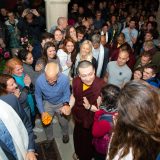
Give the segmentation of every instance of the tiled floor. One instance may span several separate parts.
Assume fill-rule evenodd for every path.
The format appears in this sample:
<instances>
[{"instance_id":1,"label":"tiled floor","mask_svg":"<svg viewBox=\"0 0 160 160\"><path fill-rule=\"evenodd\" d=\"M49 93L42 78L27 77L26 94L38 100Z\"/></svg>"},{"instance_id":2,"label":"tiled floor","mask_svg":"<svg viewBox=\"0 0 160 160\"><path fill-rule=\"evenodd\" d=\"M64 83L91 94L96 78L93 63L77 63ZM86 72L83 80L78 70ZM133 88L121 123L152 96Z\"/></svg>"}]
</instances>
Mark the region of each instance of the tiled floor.
<instances>
[{"instance_id":1,"label":"tiled floor","mask_svg":"<svg viewBox=\"0 0 160 160\"><path fill-rule=\"evenodd\" d=\"M40 154L39 156L39 160L72 160L72 156L74 152L73 141L73 129L74 125L72 121L73 120L70 120L69 125L69 133L70 139L69 143L65 144L62 142L62 138L61 129L58 122L56 118L54 118L53 123L53 131L55 139L55 141L53 141L51 146L47 149L45 148L44 143L46 140L46 136L42 126L40 120L36 120L36 127L40 128L43 130L40 132L35 132L36 137L37 135L36 143L38 143L38 150Z\"/></svg>"}]
</instances>

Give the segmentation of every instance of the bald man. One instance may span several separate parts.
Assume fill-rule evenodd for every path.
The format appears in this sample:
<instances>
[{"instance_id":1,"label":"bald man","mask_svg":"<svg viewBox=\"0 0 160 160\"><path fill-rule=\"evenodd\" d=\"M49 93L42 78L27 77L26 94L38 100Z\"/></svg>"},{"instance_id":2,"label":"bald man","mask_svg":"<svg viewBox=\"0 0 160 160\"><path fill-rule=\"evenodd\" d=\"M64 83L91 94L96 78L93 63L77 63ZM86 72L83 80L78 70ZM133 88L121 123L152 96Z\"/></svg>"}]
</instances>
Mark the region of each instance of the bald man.
<instances>
[{"instance_id":1,"label":"bald man","mask_svg":"<svg viewBox=\"0 0 160 160\"><path fill-rule=\"evenodd\" d=\"M119 53L117 61L110 61L107 66L107 73L106 75L108 79L108 83L111 84L118 85L116 86L122 87L126 82L130 81L132 75L132 71L130 69L127 65L128 64L126 64L129 59L129 52L126 50L120 50Z\"/></svg>"},{"instance_id":2,"label":"bald man","mask_svg":"<svg viewBox=\"0 0 160 160\"><path fill-rule=\"evenodd\" d=\"M60 125L62 129L63 139L62 137L63 143L68 143L69 139L68 132L68 120L66 115L69 115L70 113L69 98L70 100L70 89L69 80L67 76L59 72L59 67L57 63L56 62L52 62L47 64L45 68L45 72L40 75L37 80L35 86L35 96L38 108L42 118L46 115L47 111L51 116L57 115ZM47 139L49 141L53 140L53 129L52 122L50 125L44 128L46 133Z\"/></svg>"}]
</instances>

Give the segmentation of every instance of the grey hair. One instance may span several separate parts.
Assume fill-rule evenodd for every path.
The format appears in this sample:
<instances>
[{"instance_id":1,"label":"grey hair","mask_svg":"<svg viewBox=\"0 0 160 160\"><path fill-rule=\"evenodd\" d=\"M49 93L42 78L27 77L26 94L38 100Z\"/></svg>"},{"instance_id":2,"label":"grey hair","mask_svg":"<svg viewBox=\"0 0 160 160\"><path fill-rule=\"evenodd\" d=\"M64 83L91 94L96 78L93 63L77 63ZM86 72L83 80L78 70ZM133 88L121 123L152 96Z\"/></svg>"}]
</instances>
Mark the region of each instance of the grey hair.
<instances>
[{"instance_id":1,"label":"grey hair","mask_svg":"<svg viewBox=\"0 0 160 160\"><path fill-rule=\"evenodd\" d=\"M91 39L91 42L94 44L98 43L98 45L101 41L101 36L98 34L94 34Z\"/></svg>"},{"instance_id":2,"label":"grey hair","mask_svg":"<svg viewBox=\"0 0 160 160\"><path fill-rule=\"evenodd\" d=\"M60 25L66 20L68 19L65 17L58 17L57 22L58 25Z\"/></svg>"}]
</instances>

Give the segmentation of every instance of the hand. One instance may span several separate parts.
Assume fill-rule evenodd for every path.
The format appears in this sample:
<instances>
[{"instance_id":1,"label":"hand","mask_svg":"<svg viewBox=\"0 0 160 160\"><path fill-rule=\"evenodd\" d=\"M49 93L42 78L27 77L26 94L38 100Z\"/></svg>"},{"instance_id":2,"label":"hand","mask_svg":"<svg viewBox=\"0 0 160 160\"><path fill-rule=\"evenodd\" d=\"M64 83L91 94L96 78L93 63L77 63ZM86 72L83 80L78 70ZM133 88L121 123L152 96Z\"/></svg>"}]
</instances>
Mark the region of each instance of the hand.
<instances>
[{"instance_id":1,"label":"hand","mask_svg":"<svg viewBox=\"0 0 160 160\"><path fill-rule=\"evenodd\" d=\"M49 125L52 121L52 117L48 112L44 112L41 114L41 118L44 125Z\"/></svg>"},{"instance_id":2,"label":"hand","mask_svg":"<svg viewBox=\"0 0 160 160\"><path fill-rule=\"evenodd\" d=\"M36 17L40 16L36 9L32 9L32 13L36 16L38 16Z\"/></svg>"},{"instance_id":3,"label":"hand","mask_svg":"<svg viewBox=\"0 0 160 160\"><path fill-rule=\"evenodd\" d=\"M42 70L43 66L42 64L36 64L35 68L35 72L36 71L38 72Z\"/></svg>"},{"instance_id":4,"label":"hand","mask_svg":"<svg viewBox=\"0 0 160 160\"><path fill-rule=\"evenodd\" d=\"M98 108L94 105L92 105L90 110L93 112L95 112L99 110L99 108Z\"/></svg>"},{"instance_id":5,"label":"hand","mask_svg":"<svg viewBox=\"0 0 160 160\"><path fill-rule=\"evenodd\" d=\"M74 98L73 93L70 97L70 99L69 104L71 108L74 106L75 102L75 96Z\"/></svg>"},{"instance_id":6,"label":"hand","mask_svg":"<svg viewBox=\"0 0 160 160\"><path fill-rule=\"evenodd\" d=\"M65 115L70 115L71 111L71 109L69 105L64 105L64 106L60 108L60 112Z\"/></svg>"},{"instance_id":7,"label":"hand","mask_svg":"<svg viewBox=\"0 0 160 160\"><path fill-rule=\"evenodd\" d=\"M18 99L21 93L19 89L19 88L15 90L14 94Z\"/></svg>"},{"instance_id":8,"label":"hand","mask_svg":"<svg viewBox=\"0 0 160 160\"><path fill-rule=\"evenodd\" d=\"M85 97L83 97L83 103L84 101L83 106L86 107L84 108L88 110L90 108L90 104L87 98Z\"/></svg>"},{"instance_id":9,"label":"hand","mask_svg":"<svg viewBox=\"0 0 160 160\"><path fill-rule=\"evenodd\" d=\"M66 64L69 69L72 65L72 62L71 61L67 61Z\"/></svg>"},{"instance_id":10,"label":"hand","mask_svg":"<svg viewBox=\"0 0 160 160\"><path fill-rule=\"evenodd\" d=\"M90 108L90 111L95 112L99 110L95 105L90 105L90 104L86 97L83 97L83 103L84 101L83 105L85 108L85 109L89 110Z\"/></svg>"},{"instance_id":11,"label":"hand","mask_svg":"<svg viewBox=\"0 0 160 160\"><path fill-rule=\"evenodd\" d=\"M106 83L108 82L108 78L109 76L107 72L106 72L103 78Z\"/></svg>"},{"instance_id":12,"label":"hand","mask_svg":"<svg viewBox=\"0 0 160 160\"><path fill-rule=\"evenodd\" d=\"M27 75L25 75L24 80L25 85L29 87L31 83L31 80L29 76Z\"/></svg>"},{"instance_id":13,"label":"hand","mask_svg":"<svg viewBox=\"0 0 160 160\"><path fill-rule=\"evenodd\" d=\"M0 46L3 48L7 47L6 46L2 38L0 38Z\"/></svg>"},{"instance_id":14,"label":"hand","mask_svg":"<svg viewBox=\"0 0 160 160\"><path fill-rule=\"evenodd\" d=\"M118 113L115 113L113 116L113 123L115 126L117 121L118 115Z\"/></svg>"},{"instance_id":15,"label":"hand","mask_svg":"<svg viewBox=\"0 0 160 160\"><path fill-rule=\"evenodd\" d=\"M110 28L111 24L108 20L107 22L107 23Z\"/></svg>"},{"instance_id":16,"label":"hand","mask_svg":"<svg viewBox=\"0 0 160 160\"><path fill-rule=\"evenodd\" d=\"M102 101L102 97L100 95L97 99L97 106L99 107L101 105Z\"/></svg>"},{"instance_id":17,"label":"hand","mask_svg":"<svg viewBox=\"0 0 160 160\"><path fill-rule=\"evenodd\" d=\"M23 19L29 12L29 9L25 9L22 14Z\"/></svg>"},{"instance_id":18,"label":"hand","mask_svg":"<svg viewBox=\"0 0 160 160\"><path fill-rule=\"evenodd\" d=\"M41 115L41 119L45 119L43 118L49 115L48 114L47 112L42 112Z\"/></svg>"},{"instance_id":19,"label":"hand","mask_svg":"<svg viewBox=\"0 0 160 160\"><path fill-rule=\"evenodd\" d=\"M25 160L37 160L36 156L39 155L37 153L30 151L28 151L26 155L26 156Z\"/></svg>"}]
</instances>

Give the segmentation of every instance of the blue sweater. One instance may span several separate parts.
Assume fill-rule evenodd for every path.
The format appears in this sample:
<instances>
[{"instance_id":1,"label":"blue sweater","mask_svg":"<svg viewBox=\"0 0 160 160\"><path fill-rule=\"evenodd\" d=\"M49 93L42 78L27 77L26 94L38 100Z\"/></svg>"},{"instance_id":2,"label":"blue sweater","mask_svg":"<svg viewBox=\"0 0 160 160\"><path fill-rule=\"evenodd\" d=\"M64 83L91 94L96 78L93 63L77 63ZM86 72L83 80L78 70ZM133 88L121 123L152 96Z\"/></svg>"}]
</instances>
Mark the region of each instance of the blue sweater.
<instances>
[{"instance_id":1,"label":"blue sweater","mask_svg":"<svg viewBox=\"0 0 160 160\"><path fill-rule=\"evenodd\" d=\"M38 78L35 85L35 96L38 108L40 113L45 112L43 104L43 100L47 101L52 104L55 105L60 104L65 102L69 102L70 96L70 87L69 78L63 74L61 72L59 75L57 81L54 85L50 85L47 81L45 77L45 75L43 72Z\"/></svg>"},{"instance_id":2,"label":"blue sweater","mask_svg":"<svg viewBox=\"0 0 160 160\"><path fill-rule=\"evenodd\" d=\"M159 88L160 84L160 80L156 77L152 77L154 78L151 78L145 81L147 82L152 86L157 87L155 88Z\"/></svg>"}]
</instances>

